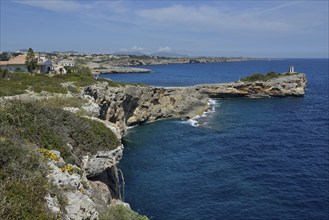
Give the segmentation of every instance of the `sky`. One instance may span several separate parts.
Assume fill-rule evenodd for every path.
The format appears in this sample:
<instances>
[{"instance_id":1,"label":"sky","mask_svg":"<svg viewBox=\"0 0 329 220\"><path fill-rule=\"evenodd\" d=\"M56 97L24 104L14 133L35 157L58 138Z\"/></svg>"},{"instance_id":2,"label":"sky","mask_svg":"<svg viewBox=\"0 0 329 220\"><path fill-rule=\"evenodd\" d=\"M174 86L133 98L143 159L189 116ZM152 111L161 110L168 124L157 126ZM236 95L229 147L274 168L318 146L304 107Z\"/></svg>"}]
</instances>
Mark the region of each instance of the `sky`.
<instances>
[{"instance_id":1,"label":"sky","mask_svg":"<svg viewBox=\"0 0 329 220\"><path fill-rule=\"evenodd\" d=\"M259 1L218 1L214 0L202 1L196 1L137 0L133 1L123 0L94 1L84 0L0 0L0 51L15 51L21 49L32 48L36 51L64 51L71 50L88 53L138 52L149 54L156 52L167 52L184 54L194 56L234 56L280 58L328 58L328 7L328 0L288 1L269 0Z\"/></svg>"}]
</instances>

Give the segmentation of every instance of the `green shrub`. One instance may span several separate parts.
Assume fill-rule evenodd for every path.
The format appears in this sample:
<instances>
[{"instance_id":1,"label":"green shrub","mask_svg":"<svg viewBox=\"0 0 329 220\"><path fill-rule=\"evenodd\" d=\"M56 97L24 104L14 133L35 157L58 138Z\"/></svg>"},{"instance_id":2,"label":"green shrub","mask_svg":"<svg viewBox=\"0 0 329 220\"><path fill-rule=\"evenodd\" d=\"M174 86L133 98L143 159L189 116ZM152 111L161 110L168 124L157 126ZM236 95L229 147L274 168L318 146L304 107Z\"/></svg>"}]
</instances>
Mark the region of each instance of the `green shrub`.
<instances>
[{"instance_id":1,"label":"green shrub","mask_svg":"<svg viewBox=\"0 0 329 220\"><path fill-rule=\"evenodd\" d=\"M34 150L33 146L14 134L9 129L5 129L1 125L0 132L1 139L0 140L0 202L1 206L0 211L0 219L51 219L54 217L48 211L45 201L45 197L47 193L48 185L47 181L45 177L46 173L46 164L41 158L37 151Z\"/></svg>"},{"instance_id":2,"label":"green shrub","mask_svg":"<svg viewBox=\"0 0 329 220\"><path fill-rule=\"evenodd\" d=\"M145 216L143 216L122 205L116 204L118 205L113 205L108 208L105 212L100 213L99 219L102 220L147 220L149 219Z\"/></svg>"},{"instance_id":3,"label":"green shrub","mask_svg":"<svg viewBox=\"0 0 329 220\"><path fill-rule=\"evenodd\" d=\"M265 75L258 73L245 77L240 79L240 81L249 82L262 81L266 81L278 78L284 76L296 75L296 73L284 73L282 74L274 72L270 72Z\"/></svg>"},{"instance_id":4,"label":"green shrub","mask_svg":"<svg viewBox=\"0 0 329 220\"><path fill-rule=\"evenodd\" d=\"M119 145L119 142L114 134L102 123L88 119L80 117L72 113L65 111L60 108L47 106L39 102L28 103L12 102L4 109L0 111L0 120L1 126L5 129L13 130L10 135L16 134L41 148L60 151L63 158L72 161L75 155L79 157L88 153L95 153L100 150L113 149ZM73 146L72 150L68 147L68 143Z\"/></svg>"},{"instance_id":5,"label":"green shrub","mask_svg":"<svg viewBox=\"0 0 329 220\"><path fill-rule=\"evenodd\" d=\"M93 84L97 82L108 82L109 86L113 87L124 86L128 83L115 82L104 79L94 79L91 75L89 68L81 67L78 73L74 73L61 75L56 75L50 78L48 75L42 74L28 75L30 74L19 72L10 73L7 71L1 69L0 76L0 96L10 96L14 95L23 94L28 89L38 93L44 91L52 93L60 93L64 94L69 91L74 93L78 93L81 91L78 87L84 87ZM73 82L76 88L69 87L65 88L60 84L67 82Z\"/></svg>"},{"instance_id":6,"label":"green shrub","mask_svg":"<svg viewBox=\"0 0 329 220\"><path fill-rule=\"evenodd\" d=\"M277 78L283 75L274 72L270 72L265 75L258 73L245 77L240 79L240 81L250 82L261 81L266 81Z\"/></svg>"},{"instance_id":7,"label":"green shrub","mask_svg":"<svg viewBox=\"0 0 329 220\"><path fill-rule=\"evenodd\" d=\"M56 159L48 150L55 150L60 151L65 161L70 163L77 162L77 156L82 156L89 152L94 153L99 150L113 149L118 146L119 142L113 133L101 123L80 117L72 113L62 110L61 108L49 106L49 103L39 102L27 103L17 102L10 102L0 109L0 215L0 219L52 219L57 218L50 214L46 206L45 196L49 193L55 194L59 199L61 195L54 189L48 185L46 177L47 173L46 157L40 156L46 154L53 159ZM65 166L62 171L77 172L70 166ZM65 201L61 199L60 205L63 206ZM67 143L73 146L73 150L68 147Z\"/></svg>"},{"instance_id":8,"label":"green shrub","mask_svg":"<svg viewBox=\"0 0 329 220\"><path fill-rule=\"evenodd\" d=\"M59 107L57 108L72 107L81 108L83 104L87 103L87 100L80 98L74 98L76 97L68 98L61 98L55 97L53 98L45 99L38 101L37 102L41 105L48 107Z\"/></svg>"}]
</instances>

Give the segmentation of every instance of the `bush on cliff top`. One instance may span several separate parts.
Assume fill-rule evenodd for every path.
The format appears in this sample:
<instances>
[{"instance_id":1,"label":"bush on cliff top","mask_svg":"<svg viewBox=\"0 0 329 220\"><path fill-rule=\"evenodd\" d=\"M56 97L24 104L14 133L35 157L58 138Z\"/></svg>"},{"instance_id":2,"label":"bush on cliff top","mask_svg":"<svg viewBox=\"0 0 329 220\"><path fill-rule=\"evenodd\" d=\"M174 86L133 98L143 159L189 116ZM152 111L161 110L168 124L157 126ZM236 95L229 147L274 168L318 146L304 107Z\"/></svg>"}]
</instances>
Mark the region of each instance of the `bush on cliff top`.
<instances>
[{"instance_id":1,"label":"bush on cliff top","mask_svg":"<svg viewBox=\"0 0 329 220\"><path fill-rule=\"evenodd\" d=\"M82 87L90 85L99 82L105 81L109 83L109 86L113 86L113 87L126 85L123 83L110 81L105 79L94 79L90 74L80 73L74 73L62 75L57 75L50 77L45 74L40 74L30 75L26 73L20 72L16 72L12 73L7 71L4 75L4 70L0 70L0 96L10 96L14 95L23 94L28 89L38 93L44 91L52 93L60 93L64 94L69 91L73 93L77 93L79 92L77 88L70 87L64 88L61 83L69 82L73 82L76 87Z\"/></svg>"},{"instance_id":2,"label":"bush on cliff top","mask_svg":"<svg viewBox=\"0 0 329 220\"><path fill-rule=\"evenodd\" d=\"M72 113L63 110L59 108L55 108L44 105L42 105L38 102L30 103L13 102L8 104L6 108L0 111L0 122L2 127L3 127L13 131L9 135L22 137L25 139L41 148L60 151L63 158L69 162L73 162L72 159L84 155L89 152L93 154L100 150L110 150L115 148L120 144L116 137L104 124L84 118L78 116ZM68 146L71 145L72 149Z\"/></svg>"},{"instance_id":3,"label":"bush on cliff top","mask_svg":"<svg viewBox=\"0 0 329 220\"><path fill-rule=\"evenodd\" d=\"M282 74L274 72L270 72L266 74L266 75L258 73L245 77L240 79L240 81L249 82L262 81L266 81L278 78L283 76L292 75L294 74L292 74L286 73Z\"/></svg>"},{"instance_id":4,"label":"bush on cliff top","mask_svg":"<svg viewBox=\"0 0 329 220\"><path fill-rule=\"evenodd\" d=\"M47 167L46 162L39 151L40 148L59 150L67 162L71 162L78 157L88 152L93 153L99 150L114 149L119 143L114 134L101 123L84 118L58 108L50 107L42 102L27 103L17 102L10 102L0 109L0 215L0 219L33 219L37 220L46 219L57 219L48 210L46 205L45 196L52 191L46 179L47 171ZM71 150L67 143L68 143L74 148Z\"/></svg>"},{"instance_id":5,"label":"bush on cliff top","mask_svg":"<svg viewBox=\"0 0 329 220\"><path fill-rule=\"evenodd\" d=\"M108 208L105 212L100 213L99 219L102 220L148 220L148 218L137 213L128 208L123 205L119 204L115 205L113 205Z\"/></svg>"},{"instance_id":6,"label":"bush on cliff top","mask_svg":"<svg viewBox=\"0 0 329 220\"><path fill-rule=\"evenodd\" d=\"M0 219L38 219L55 219L47 210L45 198L48 188L48 184L45 178L46 174L46 165L39 153L35 150L33 145L19 136L12 135L9 133L14 132L9 128L1 125L0 130L0 211Z\"/></svg>"}]
</instances>

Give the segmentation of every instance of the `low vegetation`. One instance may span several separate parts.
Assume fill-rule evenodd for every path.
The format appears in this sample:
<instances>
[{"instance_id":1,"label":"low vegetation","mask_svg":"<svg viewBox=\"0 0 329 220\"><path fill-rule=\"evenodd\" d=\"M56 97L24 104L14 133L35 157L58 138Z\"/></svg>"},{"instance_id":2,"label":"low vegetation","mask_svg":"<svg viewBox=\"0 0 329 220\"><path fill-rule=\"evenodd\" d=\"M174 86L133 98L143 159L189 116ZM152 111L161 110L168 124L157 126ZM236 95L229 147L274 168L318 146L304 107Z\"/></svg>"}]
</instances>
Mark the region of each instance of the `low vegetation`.
<instances>
[{"instance_id":1,"label":"low vegetation","mask_svg":"<svg viewBox=\"0 0 329 220\"><path fill-rule=\"evenodd\" d=\"M120 144L114 134L100 122L92 121L61 109L55 106L51 107L49 103L42 101L30 103L16 102L6 103L0 110L0 219L56 219L48 211L46 205L45 196L53 190L45 177L47 173L46 161L44 155L52 156L49 150L55 150L60 151L62 156L67 163L74 163L79 165L81 156L89 152L94 153L100 150L113 149ZM69 170L69 166L64 168ZM79 101L75 99L74 103Z\"/></svg>"},{"instance_id":2,"label":"low vegetation","mask_svg":"<svg viewBox=\"0 0 329 220\"><path fill-rule=\"evenodd\" d=\"M105 81L109 83L109 86L117 87L127 85L124 83L116 82L103 79L95 79L91 76L89 68L76 68L71 70L73 73L66 74L62 75L55 75L52 77L48 77L50 76L45 74L41 74L29 75L28 73L18 72L9 72L6 70L0 70L0 96L8 96L22 94L26 92L26 90L30 90L38 93L44 91L52 93L60 93L64 94L69 91L73 93L80 93L80 87L88 86L95 83ZM72 82L72 86L64 86L61 84L71 82Z\"/></svg>"},{"instance_id":3,"label":"low vegetation","mask_svg":"<svg viewBox=\"0 0 329 220\"><path fill-rule=\"evenodd\" d=\"M258 73L245 77L240 79L240 81L247 82L264 81L267 81L278 78L284 76L291 75L295 75L293 74L286 73L282 74L274 72L270 72L266 74L266 75Z\"/></svg>"},{"instance_id":4,"label":"low vegetation","mask_svg":"<svg viewBox=\"0 0 329 220\"><path fill-rule=\"evenodd\" d=\"M116 137L104 124L64 110L63 107L70 107L81 108L87 101L81 98L59 98L55 97L32 102L14 101L2 101L0 107L0 219L61 219L59 215L55 216L48 211L45 198L48 194L57 196L61 207L65 204L62 193L48 182L46 177L48 171L47 158L57 161L58 157L49 150L58 150L66 163L61 169L70 173L75 172L71 164L81 165L81 158L88 153L93 154L100 150L112 150L120 144ZM24 93L28 90L39 92L43 91L54 93L80 92L80 88L100 81L106 81L111 86L122 86L126 84L101 79L95 80L86 69L70 69L71 73L64 75L56 75L52 77L40 74L32 75L20 72L11 73L6 70L0 70L0 96L10 96ZM142 220L148 219L121 205L110 207L106 212L101 214L101 219L138 219Z\"/></svg>"},{"instance_id":5,"label":"low vegetation","mask_svg":"<svg viewBox=\"0 0 329 220\"><path fill-rule=\"evenodd\" d=\"M100 213L99 219L102 220L148 220L148 218L137 213L128 208L123 205L118 204L116 205L111 206L104 212Z\"/></svg>"},{"instance_id":6,"label":"low vegetation","mask_svg":"<svg viewBox=\"0 0 329 220\"><path fill-rule=\"evenodd\" d=\"M0 211L0 219L54 219L54 217L47 211L45 197L49 188L46 178L46 168L45 161L43 161L34 144L26 140L18 134L13 134L14 130L7 125L1 123L0 130Z\"/></svg>"},{"instance_id":7,"label":"low vegetation","mask_svg":"<svg viewBox=\"0 0 329 220\"><path fill-rule=\"evenodd\" d=\"M4 109L0 111L0 120L2 129L6 129L7 135L21 137L36 145L41 148L60 151L64 159L71 163L74 158L76 160L75 156L79 156L88 153L86 152L95 153L99 150L113 149L117 147L119 143L115 135L101 123L80 117L72 113L62 110L61 108L51 107L47 103L39 102L29 103L13 102L8 104ZM73 147L71 151L69 145Z\"/></svg>"}]
</instances>

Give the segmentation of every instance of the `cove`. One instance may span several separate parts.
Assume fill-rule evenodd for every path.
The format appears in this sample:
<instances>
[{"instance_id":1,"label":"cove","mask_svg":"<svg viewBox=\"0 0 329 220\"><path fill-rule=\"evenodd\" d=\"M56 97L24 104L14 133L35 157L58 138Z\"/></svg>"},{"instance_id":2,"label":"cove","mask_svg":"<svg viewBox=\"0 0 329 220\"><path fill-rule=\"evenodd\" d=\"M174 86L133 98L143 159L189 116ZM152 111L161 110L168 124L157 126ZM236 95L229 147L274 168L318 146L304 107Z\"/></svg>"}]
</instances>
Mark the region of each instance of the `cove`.
<instances>
[{"instance_id":1,"label":"cove","mask_svg":"<svg viewBox=\"0 0 329 220\"><path fill-rule=\"evenodd\" d=\"M325 219L329 216L328 181L329 177L328 160L328 74L327 60L300 60L299 67L308 73L308 89L305 97L293 98L249 99L244 98L232 99L217 99L215 112L199 120L200 127L194 127L187 123L175 120L163 121L143 125L130 130L126 138L124 153L120 166L124 173L126 182L125 201L130 203L132 208L154 219L258 219L271 218L294 219Z\"/></svg>"}]
</instances>

